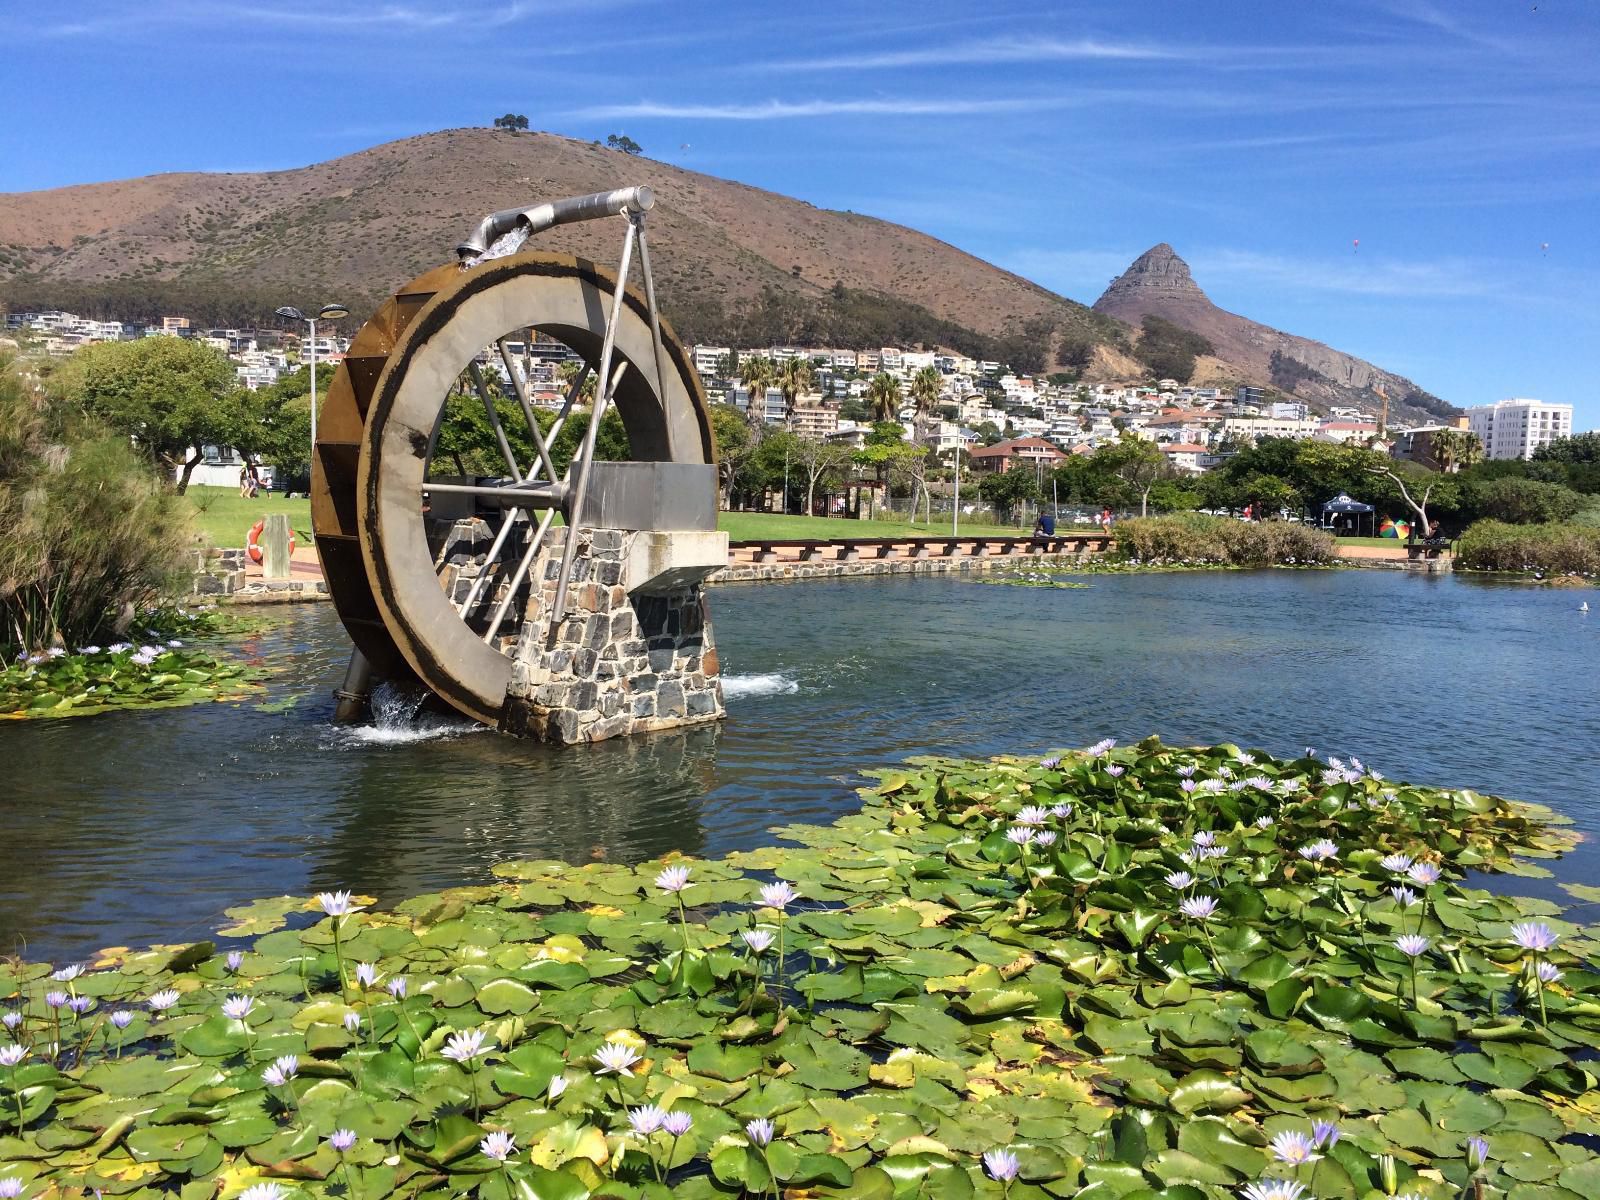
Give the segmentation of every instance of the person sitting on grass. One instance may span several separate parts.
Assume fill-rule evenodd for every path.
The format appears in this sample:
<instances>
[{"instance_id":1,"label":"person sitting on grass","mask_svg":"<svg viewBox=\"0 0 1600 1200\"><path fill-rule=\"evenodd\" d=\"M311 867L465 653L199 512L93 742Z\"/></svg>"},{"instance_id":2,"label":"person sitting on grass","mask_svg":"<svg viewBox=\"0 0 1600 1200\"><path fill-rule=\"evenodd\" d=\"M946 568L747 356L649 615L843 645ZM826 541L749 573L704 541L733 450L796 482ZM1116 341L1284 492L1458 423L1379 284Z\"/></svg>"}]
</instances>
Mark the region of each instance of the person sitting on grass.
<instances>
[{"instance_id":1,"label":"person sitting on grass","mask_svg":"<svg viewBox=\"0 0 1600 1200\"><path fill-rule=\"evenodd\" d=\"M1053 514L1041 512L1037 518L1031 534L1031 543L1035 545L1042 545L1055 536L1055 518Z\"/></svg>"}]
</instances>

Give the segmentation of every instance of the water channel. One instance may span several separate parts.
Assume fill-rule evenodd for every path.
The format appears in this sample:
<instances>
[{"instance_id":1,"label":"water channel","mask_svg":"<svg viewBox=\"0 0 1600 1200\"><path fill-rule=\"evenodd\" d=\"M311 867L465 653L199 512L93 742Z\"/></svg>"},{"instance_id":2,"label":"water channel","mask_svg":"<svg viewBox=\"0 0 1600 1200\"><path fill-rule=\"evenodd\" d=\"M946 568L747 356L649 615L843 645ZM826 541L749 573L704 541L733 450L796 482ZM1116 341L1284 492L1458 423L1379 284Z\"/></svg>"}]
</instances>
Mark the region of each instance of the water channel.
<instances>
[{"instance_id":1,"label":"water channel","mask_svg":"<svg viewBox=\"0 0 1600 1200\"><path fill-rule=\"evenodd\" d=\"M1462 786L1546 803L1572 817L1589 840L1556 867L1561 879L1600 883L1598 756L1600 752L1600 613L1585 615L1570 592L1378 571L1099 575L1084 590L1046 590L900 577L721 587L712 598L730 711L722 727L558 751L393 707L375 727L332 727L330 697L348 648L333 611L322 605L282 613L241 648L277 669L261 698L242 704L0 726L5 801L0 849L0 945L62 960L108 945L193 940L218 927L225 907L262 896L349 887L392 903L414 893L486 879L492 863L520 858L637 860L674 849L707 856L764 843L774 823L828 820L853 806L857 771L920 754L1030 753L1157 733L1172 742L1232 740L1276 753L1355 753L1393 779Z\"/></svg>"}]
</instances>

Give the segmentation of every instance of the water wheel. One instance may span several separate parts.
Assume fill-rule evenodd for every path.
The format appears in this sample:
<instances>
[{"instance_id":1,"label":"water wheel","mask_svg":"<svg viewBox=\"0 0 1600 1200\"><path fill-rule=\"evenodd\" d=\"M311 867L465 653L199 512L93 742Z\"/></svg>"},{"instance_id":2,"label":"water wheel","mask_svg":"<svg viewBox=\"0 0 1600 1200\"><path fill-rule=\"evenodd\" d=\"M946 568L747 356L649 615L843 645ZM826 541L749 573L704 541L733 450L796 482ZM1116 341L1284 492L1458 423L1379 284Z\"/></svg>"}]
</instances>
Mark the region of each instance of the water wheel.
<instances>
[{"instance_id":1,"label":"water wheel","mask_svg":"<svg viewBox=\"0 0 1600 1200\"><path fill-rule=\"evenodd\" d=\"M343 623L377 678L418 682L461 712L491 725L501 724L517 639L540 634L540 617L525 623L530 593L529 564L555 540L565 540L564 573L577 538L549 532L576 528L602 416L613 407L624 426L630 458L644 462L711 464L714 450L705 396L692 362L672 330L655 316L642 223L646 188L562 203L590 208L574 219L617 212L630 220L620 273L576 257L522 251L482 258L483 244L463 246L463 262L428 271L400 289L356 333L319 414L312 472L312 522L328 586ZM561 218L559 205L491 217L502 250ZM577 377L539 396L532 355L562 348L577 365ZM584 389L595 391L584 436L560 470L561 430L583 424ZM464 423L478 438L476 470L447 449ZM647 287L621 289L636 235ZM483 463L485 445L496 461Z\"/></svg>"}]
</instances>

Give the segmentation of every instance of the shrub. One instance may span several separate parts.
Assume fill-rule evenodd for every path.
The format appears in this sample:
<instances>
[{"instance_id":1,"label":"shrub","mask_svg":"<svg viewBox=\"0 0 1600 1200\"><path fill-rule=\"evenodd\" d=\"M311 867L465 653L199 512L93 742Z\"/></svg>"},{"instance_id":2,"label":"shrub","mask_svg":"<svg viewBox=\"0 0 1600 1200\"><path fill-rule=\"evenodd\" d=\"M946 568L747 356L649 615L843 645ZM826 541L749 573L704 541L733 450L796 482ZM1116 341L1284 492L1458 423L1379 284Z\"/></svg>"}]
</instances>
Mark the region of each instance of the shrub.
<instances>
[{"instance_id":1,"label":"shrub","mask_svg":"<svg viewBox=\"0 0 1600 1200\"><path fill-rule=\"evenodd\" d=\"M1565 486L1528 479L1507 477L1472 484L1466 499L1480 518L1520 525L1569 521L1584 508L1589 498Z\"/></svg>"},{"instance_id":2,"label":"shrub","mask_svg":"<svg viewBox=\"0 0 1600 1200\"><path fill-rule=\"evenodd\" d=\"M1591 575L1600 574L1600 528L1574 524L1512 525L1497 521L1480 521L1469 527L1457 545L1457 566L1475 570Z\"/></svg>"},{"instance_id":3,"label":"shrub","mask_svg":"<svg viewBox=\"0 0 1600 1200\"><path fill-rule=\"evenodd\" d=\"M1248 522L1188 513L1125 521L1115 528L1116 553L1123 558L1156 565L1192 564L1261 567L1276 565L1315 565L1333 562L1336 542L1328 533L1301 525L1284 522Z\"/></svg>"},{"instance_id":4,"label":"shrub","mask_svg":"<svg viewBox=\"0 0 1600 1200\"><path fill-rule=\"evenodd\" d=\"M183 503L163 487L126 439L66 414L8 363L0 360L0 645L11 655L19 650L40 651L57 644L77 645L109 631L119 611L154 599L181 568L184 550L192 540Z\"/></svg>"}]
</instances>

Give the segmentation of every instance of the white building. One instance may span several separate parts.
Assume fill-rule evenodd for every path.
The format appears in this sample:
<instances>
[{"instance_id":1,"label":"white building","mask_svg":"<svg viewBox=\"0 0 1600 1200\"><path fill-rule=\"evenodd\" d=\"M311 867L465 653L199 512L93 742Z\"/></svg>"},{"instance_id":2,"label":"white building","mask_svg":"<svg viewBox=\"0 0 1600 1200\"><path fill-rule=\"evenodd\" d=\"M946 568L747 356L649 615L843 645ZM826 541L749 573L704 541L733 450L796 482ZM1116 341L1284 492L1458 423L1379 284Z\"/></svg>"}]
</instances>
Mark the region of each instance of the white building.
<instances>
[{"instance_id":1,"label":"white building","mask_svg":"<svg viewBox=\"0 0 1600 1200\"><path fill-rule=\"evenodd\" d=\"M1470 431L1477 435L1488 459L1529 459L1535 449L1557 439L1572 436L1572 404L1549 404L1533 399L1513 398L1467 410Z\"/></svg>"},{"instance_id":2,"label":"white building","mask_svg":"<svg viewBox=\"0 0 1600 1200\"><path fill-rule=\"evenodd\" d=\"M729 347L723 346L697 345L693 349L693 359L695 368L702 377L708 379L718 377L721 373L721 368L730 351Z\"/></svg>"}]
</instances>

